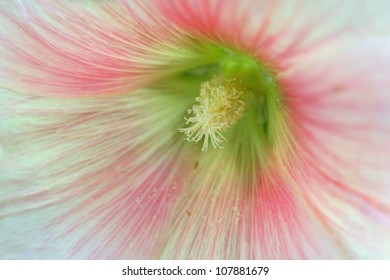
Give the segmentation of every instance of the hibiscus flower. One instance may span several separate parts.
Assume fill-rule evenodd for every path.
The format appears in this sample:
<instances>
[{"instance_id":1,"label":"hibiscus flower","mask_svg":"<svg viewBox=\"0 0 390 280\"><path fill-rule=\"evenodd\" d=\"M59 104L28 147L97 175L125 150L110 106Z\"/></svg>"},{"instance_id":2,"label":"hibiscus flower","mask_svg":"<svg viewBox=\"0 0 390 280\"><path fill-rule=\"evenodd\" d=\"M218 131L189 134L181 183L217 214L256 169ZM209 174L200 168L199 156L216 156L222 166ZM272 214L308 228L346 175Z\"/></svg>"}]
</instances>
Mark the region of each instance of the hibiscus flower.
<instances>
[{"instance_id":1,"label":"hibiscus flower","mask_svg":"<svg viewBox=\"0 0 390 280\"><path fill-rule=\"evenodd\" d=\"M390 258L390 78L390 8L387 1L223 1L93 1L17 0L0 3L0 119L0 258L181 259L313 259Z\"/></svg>"}]
</instances>

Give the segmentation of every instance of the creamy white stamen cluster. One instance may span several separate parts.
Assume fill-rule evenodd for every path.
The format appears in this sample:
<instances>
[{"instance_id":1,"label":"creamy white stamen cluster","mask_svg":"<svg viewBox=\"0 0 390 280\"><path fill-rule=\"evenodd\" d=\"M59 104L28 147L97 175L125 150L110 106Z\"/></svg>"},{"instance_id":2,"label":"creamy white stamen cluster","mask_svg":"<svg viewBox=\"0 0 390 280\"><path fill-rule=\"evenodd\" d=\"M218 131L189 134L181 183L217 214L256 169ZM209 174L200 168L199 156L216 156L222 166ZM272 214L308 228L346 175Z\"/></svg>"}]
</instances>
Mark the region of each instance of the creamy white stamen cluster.
<instances>
[{"instance_id":1,"label":"creamy white stamen cluster","mask_svg":"<svg viewBox=\"0 0 390 280\"><path fill-rule=\"evenodd\" d=\"M192 124L188 127L178 129L185 134L188 141L198 142L203 139L202 151L207 151L209 139L214 148L222 148L222 143L227 139L221 134L234 124L239 119L243 116L247 104L241 99L246 92L245 88L239 80L233 77L227 77L223 75L216 75L214 78L201 84L199 96L196 98L197 104L187 111L192 116L185 119L187 125Z\"/></svg>"}]
</instances>

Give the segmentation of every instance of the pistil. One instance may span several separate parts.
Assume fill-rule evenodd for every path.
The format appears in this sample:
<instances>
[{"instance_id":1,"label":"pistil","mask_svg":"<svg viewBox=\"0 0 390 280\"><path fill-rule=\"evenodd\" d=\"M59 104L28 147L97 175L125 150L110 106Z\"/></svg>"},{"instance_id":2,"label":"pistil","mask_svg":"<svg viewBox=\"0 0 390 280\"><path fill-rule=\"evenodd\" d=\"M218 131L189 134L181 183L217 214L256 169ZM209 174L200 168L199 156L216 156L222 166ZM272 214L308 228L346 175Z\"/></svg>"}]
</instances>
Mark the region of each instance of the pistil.
<instances>
[{"instance_id":1,"label":"pistil","mask_svg":"<svg viewBox=\"0 0 390 280\"><path fill-rule=\"evenodd\" d=\"M187 126L186 128L180 128L179 131L183 132L186 136L186 140L197 143L203 140L202 151L208 151L209 141L214 148L222 148L222 143L226 140L222 133L227 130L243 116L245 109L248 105L245 101L245 97L249 95L249 91L245 86L240 79L233 76L228 77L222 74L218 74L208 81L202 83L200 89L200 95L196 98L197 104L187 111L190 117L185 118Z\"/></svg>"}]
</instances>

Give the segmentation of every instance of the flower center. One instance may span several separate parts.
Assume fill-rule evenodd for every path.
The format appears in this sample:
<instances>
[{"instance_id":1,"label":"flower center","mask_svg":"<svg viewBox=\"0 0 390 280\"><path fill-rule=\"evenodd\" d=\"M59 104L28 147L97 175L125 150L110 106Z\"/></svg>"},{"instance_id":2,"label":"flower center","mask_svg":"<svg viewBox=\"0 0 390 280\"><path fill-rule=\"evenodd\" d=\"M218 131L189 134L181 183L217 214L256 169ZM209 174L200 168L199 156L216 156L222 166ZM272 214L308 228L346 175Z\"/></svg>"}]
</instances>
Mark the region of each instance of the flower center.
<instances>
[{"instance_id":1,"label":"flower center","mask_svg":"<svg viewBox=\"0 0 390 280\"><path fill-rule=\"evenodd\" d=\"M200 93L196 100L198 103L188 110L188 114L193 115L185 120L190 127L178 129L185 134L188 141L193 141L197 143L203 139L202 151L207 151L209 140L214 148L221 147L221 143L227 139L221 134L234 124L237 120L243 116L245 109L247 105L243 98L248 95L248 90L238 78L225 76L221 74L215 76L210 80L202 83L200 89Z\"/></svg>"},{"instance_id":2,"label":"flower center","mask_svg":"<svg viewBox=\"0 0 390 280\"><path fill-rule=\"evenodd\" d=\"M263 133L266 138L273 135L267 135L270 111L274 112L280 99L276 81L272 73L265 68L261 66L254 60L247 56L234 53L227 53L223 59L217 64L207 66L203 69L197 69L194 73L203 73L203 81L200 86L199 94L195 100L197 103L187 110L189 116L185 118L187 127L179 128L180 132L184 133L188 141L197 143L203 141L202 151L207 151L210 143L215 148L222 148L223 142L227 141L224 134L242 118L246 115L250 116L251 122L255 121L264 130Z\"/></svg>"}]
</instances>

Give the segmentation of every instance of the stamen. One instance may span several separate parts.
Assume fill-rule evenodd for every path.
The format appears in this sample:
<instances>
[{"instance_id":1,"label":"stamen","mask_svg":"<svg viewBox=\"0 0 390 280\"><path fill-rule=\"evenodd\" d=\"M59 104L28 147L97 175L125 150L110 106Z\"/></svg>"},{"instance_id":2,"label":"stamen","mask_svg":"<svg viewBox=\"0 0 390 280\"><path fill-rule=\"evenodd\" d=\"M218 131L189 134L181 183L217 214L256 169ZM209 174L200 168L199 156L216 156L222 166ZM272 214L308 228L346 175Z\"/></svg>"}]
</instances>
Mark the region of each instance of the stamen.
<instances>
[{"instance_id":1,"label":"stamen","mask_svg":"<svg viewBox=\"0 0 390 280\"><path fill-rule=\"evenodd\" d=\"M185 119L187 125L192 124L188 127L178 129L186 135L186 140L197 143L203 139L202 151L208 151L209 139L214 148L222 148L222 143L226 140L222 133L234 124L243 116L247 104L242 99L243 95L247 93L246 89L238 79L234 78L229 78L223 75L218 75L209 81L202 83L199 96L195 99L198 103L188 110L188 114L193 115Z\"/></svg>"}]
</instances>

